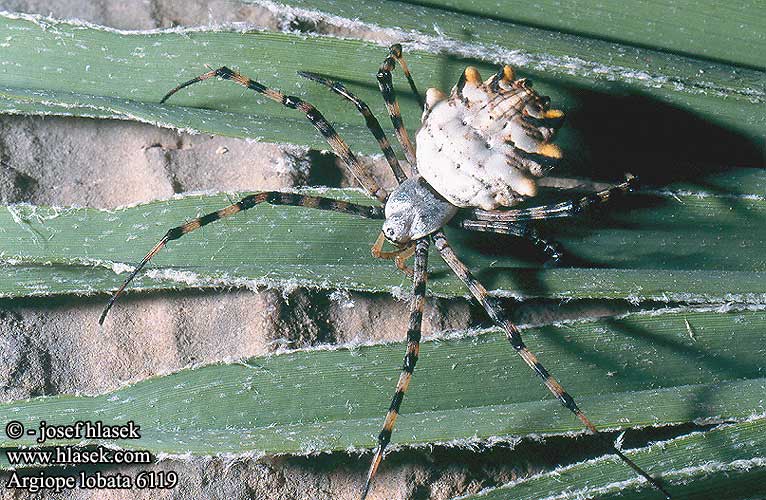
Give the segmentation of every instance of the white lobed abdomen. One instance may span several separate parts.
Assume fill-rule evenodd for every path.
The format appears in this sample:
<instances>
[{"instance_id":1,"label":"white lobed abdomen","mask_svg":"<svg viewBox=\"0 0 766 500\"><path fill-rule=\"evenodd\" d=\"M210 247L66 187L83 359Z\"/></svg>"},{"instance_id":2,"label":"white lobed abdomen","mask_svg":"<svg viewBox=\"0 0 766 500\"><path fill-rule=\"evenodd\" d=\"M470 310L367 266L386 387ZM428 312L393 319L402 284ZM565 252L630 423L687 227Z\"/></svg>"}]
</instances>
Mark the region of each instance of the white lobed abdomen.
<instances>
[{"instance_id":1,"label":"white lobed abdomen","mask_svg":"<svg viewBox=\"0 0 766 500\"><path fill-rule=\"evenodd\" d=\"M433 188L453 204L459 207L479 207L488 210L503 206L508 207L517 203L525 196L533 196L535 192L535 183L532 177L508 164L509 147L501 141L483 136L476 130L463 124L464 115L445 101L435 107L416 137L418 171Z\"/></svg>"},{"instance_id":2,"label":"white lobed abdomen","mask_svg":"<svg viewBox=\"0 0 766 500\"><path fill-rule=\"evenodd\" d=\"M544 174L546 161L561 157L559 149L548 142L556 130L551 117L561 112L547 111L547 103L521 80L513 81L505 80L481 82L470 78L454 89L449 97L434 89L429 89L422 125L416 136L418 173L441 195L456 207L477 207L488 210L512 206L536 194L536 178ZM468 68L466 75L475 70Z\"/></svg>"}]
</instances>

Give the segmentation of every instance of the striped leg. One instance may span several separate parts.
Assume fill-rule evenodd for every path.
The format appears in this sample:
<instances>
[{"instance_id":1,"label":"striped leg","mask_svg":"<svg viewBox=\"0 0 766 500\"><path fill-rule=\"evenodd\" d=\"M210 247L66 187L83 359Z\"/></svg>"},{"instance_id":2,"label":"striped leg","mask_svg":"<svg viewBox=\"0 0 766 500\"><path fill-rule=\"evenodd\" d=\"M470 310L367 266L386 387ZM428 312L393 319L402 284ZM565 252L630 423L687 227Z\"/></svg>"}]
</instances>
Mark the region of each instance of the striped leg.
<instances>
[{"instance_id":1,"label":"striped leg","mask_svg":"<svg viewBox=\"0 0 766 500\"><path fill-rule=\"evenodd\" d=\"M299 75L327 86L330 90L352 102L365 119L366 125L376 139L399 185L407 179L386 135L377 119L373 114L366 103L354 95L341 83L323 77L315 73L299 71ZM375 258L394 259L398 268L412 277L412 270L406 266L405 260L414 252L414 246L410 249L409 254L403 254L403 251L391 252L382 252L382 246L384 237L382 231L377 241L373 247L372 253ZM412 84L414 89L414 81Z\"/></svg>"},{"instance_id":2,"label":"striped leg","mask_svg":"<svg viewBox=\"0 0 766 500\"><path fill-rule=\"evenodd\" d=\"M638 179L629 174L625 182L607 189L579 198L556 204L520 209L489 211L478 209L471 209L468 213L467 218L488 221L504 221L515 222L539 219L546 219L576 216L588 209L608 202L625 193L633 191L637 188Z\"/></svg>"},{"instance_id":3,"label":"striped leg","mask_svg":"<svg viewBox=\"0 0 766 500\"><path fill-rule=\"evenodd\" d=\"M407 178L398 161L388 139L375 116L373 114L366 103L347 90L343 84L323 77L317 74L309 72L299 71L299 75L327 86L330 90L352 102L365 119L368 128L376 139L390 167L396 178L398 183L404 182Z\"/></svg>"},{"instance_id":4,"label":"striped leg","mask_svg":"<svg viewBox=\"0 0 766 500\"><path fill-rule=\"evenodd\" d=\"M378 444L369 470L364 489L361 496L361 500L366 498L373 479L381 462L386 448L390 441L392 432L402 401L407 390L418 359L421 334L422 317L424 307L427 276L427 263L429 239L424 238L417 241L415 253L413 288L413 296L410 306L410 315L407 336L407 348L402 369L390 407L386 415L382 429L378 437Z\"/></svg>"},{"instance_id":5,"label":"striped leg","mask_svg":"<svg viewBox=\"0 0 766 500\"><path fill-rule=\"evenodd\" d=\"M393 87L392 78L392 72L395 68L396 62L400 63L417 98L421 109L423 108L423 100L419 93L418 93L402 55L402 48L400 44L395 44L390 47L389 54L381 65L377 74L378 85L383 96L385 104L395 130L396 135L403 149L408 162L410 163L413 175L417 175L416 159L415 148L410 139L406 130L402 119L400 110Z\"/></svg>"},{"instance_id":6,"label":"striped leg","mask_svg":"<svg viewBox=\"0 0 766 500\"><path fill-rule=\"evenodd\" d=\"M383 208L360 205L330 198L280 192L264 192L247 196L237 202L219 210L191 220L179 226L170 229L163 237L146 255L135 268L121 286L113 295L104 309L99 320L99 324L103 324L107 314L117 299L121 296L128 285L153 257L170 241L178 239L184 235L211 223L251 208L265 202L274 205L298 206L345 213L373 219L384 219Z\"/></svg>"},{"instance_id":7,"label":"striped leg","mask_svg":"<svg viewBox=\"0 0 766 500\"><path fill-rule=\"evenodd\" d=\"M420 110L424 109L424 101L416 86L404 57L401 44L395 44L390 47L390 54L399 65L404 73L412 92L417 100Z\"/></svg>"},{"instance_id":8,"label":"striped leg","mask_svg":"<svg viewBox=\"0 0 766 500\"><path fill-rule=\"evenodd\" d=\"M168 98L181 89L198 82L215 77L233 81L289 108L299 110L306 114L307 118L324 137L335 153L345 162L352 174L363 187L373 196L384 202L387 198L387 194L366 171L347 145L332 126L314 106L294 96L288 96L276 90L267 87L249 78L239 74L226 67L222 67L201 75L174 88L163 97L160 103L164 103Z\"/></svg>"},{"instance_id":9,"label":"striped leg","mask_svg":"<svg viewBox=\"0 0 766 500\"><path fill-rule=\"evenodd\" d=\"M574 400L540 362L537 358L527 347L523 341L521 333L515 324L511 322L506 313L488 293L486 289L472 274L456 255L448 243L444 234L441 230L432 235L435 246L444 260L457 276L462 280L474 297L482 306L494 322L505 329L507 338L515 350L529 367L540 377L547 388L563 405L579 418L588 431L594 434L599 433L596 428L580 409ZM660 484L626 456L610 442L614 452L631 468L656 488L665 494L666 498L671 497Z\"/></svg>"},{"instance_id":10,"label":"striped leg","mask_svg":"<svg viewBox=\"0 0 766 500\"><path fill-rule=\"evenodd\" d=\"M471 231L484 232L488 232L496 234L504 234L518 237L529 241L547 257L546 265L555 265L559 263L563 257L562 247L559 243L542 238L537 230L525 223L519 223L507 221L489 221L469 219L463 219L457 220L453 219L450 224Z\"/></svg>"}]
</instances>

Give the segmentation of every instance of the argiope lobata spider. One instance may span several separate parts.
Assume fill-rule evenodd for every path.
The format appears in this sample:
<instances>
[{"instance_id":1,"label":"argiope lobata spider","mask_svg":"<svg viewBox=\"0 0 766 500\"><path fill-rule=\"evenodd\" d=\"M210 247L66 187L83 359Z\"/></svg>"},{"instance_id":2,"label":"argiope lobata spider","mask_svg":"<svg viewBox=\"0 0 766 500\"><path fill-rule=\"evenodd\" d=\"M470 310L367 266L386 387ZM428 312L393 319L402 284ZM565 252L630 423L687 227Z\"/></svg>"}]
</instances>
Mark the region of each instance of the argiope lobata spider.
<instances>
[{"instance_id":1,"label":"argiope lobata spider","mask_svg":"<svg viewBox=\"0 0 766 500\"><path fill-rule=\"evenodd\" d=\"M384 209L321 197L279 192L261 192L246 197L229 206L172 228L146 255L111 298L98 321L102 323L113 304L143 267L169 242L203 226L263 203L306 207L383 220L383 228L371 251L375 257L395 260L397 266L412 276L413 290L404 363L378 442L361 497L366 498L391 436L398 413L418 359L426 286L428 249L432 241L441 256L495 323L502 327L514 349L558 400L578 418L590 433L599 433L572 398L523 342L519 329L453 251L441 229L447 224L468 230L512 235L530 241L555 262L561 258L558 246L541 238L529 224L531 220L573 216L594 205L601 204L634 188L637 180L631 176L615 187L562 203L522 209L507 208L536 194L536 177L541 177L562 154L550 141L563 122L564 112L550 108L550 98L538 94L527 79L516 79L511 67L505 66L483 83L476 68L467 67L449 96L432 87L422 100L402 55L401 45L393 45L376 76L398 140L411 167L412 177L406 177L383 130L368 106L339 83L306 71L298 74L325 85L355 105L378 143L399 184L390 194L376 183L323 115L311 104L268 87L226 67L209 71L174 88L163 97L162 103L185 86L216 77L231 80L289 108L302 110L368 193L384 204ZM403 124L392 83L392 72L398 62L423 110L416 151ZM612 444L613 452L641 476L670 499L669 492ZM398 248L388 253L382 250L385 239ZM414 269L409 269L404 262L414 254Z\"/></svg>"}]
</instances>

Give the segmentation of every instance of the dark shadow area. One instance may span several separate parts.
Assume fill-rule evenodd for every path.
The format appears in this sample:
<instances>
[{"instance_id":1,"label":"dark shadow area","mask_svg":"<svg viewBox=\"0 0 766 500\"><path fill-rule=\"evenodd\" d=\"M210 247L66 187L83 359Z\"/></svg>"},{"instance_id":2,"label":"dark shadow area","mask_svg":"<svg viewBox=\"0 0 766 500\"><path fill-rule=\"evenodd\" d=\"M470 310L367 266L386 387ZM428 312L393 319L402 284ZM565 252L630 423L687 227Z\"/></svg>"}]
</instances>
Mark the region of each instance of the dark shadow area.
<instances>
[{"instance_id":1,"label":"dark shadow area","mask_svg":"<svg viewBox=\"0 0 766 500\"><path fill-rule=\"evenodd\" d=\"M722 355L710 356L707 350L696 344L690 344L679 339L656 335L652 331L618 320L608 316L601 321L611 330L618 332L620 336L649 342L659 353L666 352L675 354L687 359L690 366L697 364L706 366L723 380L738 380L754 378L762 377L762 367L751 363L746 363L742 360ZM565 340L559 335L548 332L546 338L554 342L560 349L575 354L584 361L593 365L618 371L624 370L625 366L615 362L600 352L595 352L580 344L576 340L570 339ZM707 416L703 414L689 415L689 419L700 418ZM635 371L642 371L642 366L636 365L631 368ZM647 376L651 375L654 367L648 366ZM711 380L704 380L697 383L713 382ZM658 381L657 387L663 386L662 381Z\"/></svg>"},{"instance_id":2,"label":"dark shadow area","mask_svg":"<svg viewBox=\"0 0 766 500\"><path fill-rule=\"evenodd\" d=\"M312 186L328 186L333 187L340 186L344 177L342 172L339 170L335 155L321 151L312 149L307 152L307 159L311 165L311 169L307 181L307 185Z\"/></svg>"},{"instance_id":3,"label":"dark shadow area","mask_svg":"<svg viewBox=\"0 0 766 500\"><path fill-rule=\"evenodd\" d=\"M639 177L642 189L661 189L676 183L682 183L686 189L724 195L733 194L714 180L734 168L764 168L764 146L754 139L705 120L688 111L681 110L632 90L633 94L596 92L583 87L566 85L562 88L574 95L578 102L568 113L565 128L569 134L565 160L549 175L578 177L617 184L627 172ZM639 193L624 196L604 206L584 212L573 219L559 219L532 223L546 239L562 242L563 257L557 267L609 267L591 254L585 258L566 245L566 241L585 238L604 229L631 229L629 212L640 211L647 213L678 201L650 193ZM471 233L464 236L457 236L463 244L489 257L513 256L527 262L534 268L545 263L536 248L518 238ZM564 190L526 201L522 206L533 206L567 200L575 194ZM752 215L747 201L734 196L726 196L719 201L736 213ZM690 256L671 258L658 249L657 258L664 268L680 268ZM656 230L671 229L672 221L656 220ZM492 280L492 269L481 272L480 277ZM558 82L548 81L550 85L562 87Z\"/></svg>"},{"instance_id":4,"label":"dark shadow area","mask_svg":"<svg viewBox=\"0 0 766 500\"><path fill-rule=\"evenodd\" d=\"M555 107L557 89L572 96L574 101L567 110L565 158L549 175L576 177L611 183L620 183L627 172L639 177L643 189L661 189L678 182L688 189L724 195L732 193L715 180L734 168L764 168L764 147L762 139L734 131L706 120L691 111L682 110L634 89L613 83L608 92L595 91L582 85L558 82L541 75L533 75L533 79L552 87L551 95ZM631 229L629 212L639 210L645 213L678 201L650 193L622 196L606 206L584 212L573 219L534 222L544 239L562 242L563 257L557 267L606 267L610 265L589 254L587 258L566 246L566 240L585 238L598 231L610 228ZM448 232L450 238L491 258L511 255L524 261L532 268L544 266L545 260L536 248L519 238L453 230ZM485 66L483 61L455 57L444 54L438 82L426 82L418 78L417 65L410 67L421 90L435 83L447 89L455 83L456 76L447 73L470 64ZM535 197L522 206L531 206L562 201L571 197L573 193L552 190L552 194ZM730 207L735 215L750 209L746 201L732 195L719 200ZM657 257L663 268L683 267L684 261L666 256L658 248ZM409 93L400 90L398 97L403 108L413 107ZM360 79L346 83L376 89L373 81ZM492 268L477 273L479 278L492 280ZM667 228L668 221L657 220L657 230ZM391 131L384 117L379 117L385 129ZM403 82L403 76L399 74L394 76L400 86ZM407 123L409 130L416 130L418 123ZM468 261L470 267L476 270L476 264Z\"/></svg>"},{"instance_id":5,"label":"dark shadow area","mask_svg":"<svg viewBox=\"0 0 766 500\"><path fill-rule=\"evenodd\" d=\"M614 316L607 316L601 321L621 337L646 342L656 351L652 357L653 362L646 364L636 361L626 365L625 361L607 353L593 350L574 337L563 338L558 329L543 328L542 333L548 341L556 345L560 349L577 357L579 362L613 372L619 377L629 373L631 377L639 377L641 381L639 386L632 387L636 382L629 383L620 390L636 390L657 389L668 386L656 367L661 366L666 352L687 360L690 379L686 382L674 381L673 386L685 383L694 384L707 384L761 378L763 370L762 366L728 355L724 352L713 352L695 343L690 343L678 338L658 335L646 328L615 319ZM686 413L684 419L690 422L711 417L712 406L720 391L730 390L725 387L710 386L700 387L683 403ZM710 374L703 378L695 377L695 373L703 367ZM651 309L653 305L645 304L643 309ZM555 375L556 366L549 366ZM564 386L567 387L567 380L561 380ZM536 351L535 346L531 345L531 351ZM492 326L489 320L485 326ZM722 454L721 459L725 461L726 457Z\"/></svg>"},{"instance_id":6,"label":"dark shadow area","mask_svg":"<svg viewBox=\"0 0 766 500\"><path fill-rule=\"evenodd\" d=\"M646 329L612 319L608 319L604 321L613 329L626 338L643 339L650 341L653 347L680 355L689 360L690 368L695 363L705 365L724 380L738 380L761 377L763 373L762 366L747 363L742 359L736 359L721 353L713 355L702 349L671 338L659 336ZM692 401L688 403L689 413L687 418L691 420L710 416L705 410L709 401L714 395L709 389L701 393Z\"/></svg>"},{"instance_id":7,"label":"dark shadow area","mask_svg":"<svg viewBox=\"0 0 766 500\"><path fill-rule=\"evenodd\" d=\"M567 152L572 171L583 177L599 179L609 179L627 172L637 175L643 184L661 186L680 181L688 182L715 193L720 190L706 182L705 177L736 167L764 168L763 144L700 118L690 112L678 109L651 97L639 94L626 88L621 95L604 94L583 88L570 88L580 101L576 109L569 111L566 127L575 133L583 148Z\"/></svg>"},{"instance_id":8,"label":"dark shadow area","mask_svg":"<svg viewBox=\"0 0 766 500\"><path fill-rule=\"evenodd\" d=\"M766 164L766 151L763 137L749 137L706 120L690 111L680 109L635 89L616 83L611 84L608 92L595 91L585 86L561 82L536 73L521 70L521 76L529 76L535 82L542 82L553 88L551 97L555 108L557 100L555 87L573 96L577 103L564 110L567 115L564 128L572 138L561 166L553 171L550 175L571 175L605 181L621 181L625 172L637 175L645 185L662 186L681 181L689 182L714 193L719 191L715 186L707 184L704 176L724 172L734 167L763 168ZM448 91L457 81L460 74L449 74L451 68L463 68L468 65L486 66L486 61L443 54L442 70L436 81L425 81L418 77L417 66L412 64L413 75L421 91L433 85ZM400 91L404 77L397 73L394 77L398 88L397 97L403 109L415 105L410 93ZM354 86L376 91L377 87L373 78L344 79L352 91ZM379 120L392 140L389 121L382 115ZM407 122L408 129L414 131L420 124ZM334 75L324 75L336 79Z\"/></svg>"},{"instance_id":9,"label":"dark shadow area","mask_svg":"<svg viewBox=\"0 0 766 500\"><path fill-rule=\"evenodd\" d=\"M724 194L717 187L706 182L706 176L727 171L734 167L763 168L766 164L766 143L763 137L749 137L704 119L692 112L678 108L633 88L617 83L610 84L609 92L603 92L569 82L565 83L536 73L521 70L520 76L529 76L533 82L545 83L551 88L552 107L556 107L557 97L554 92L557 88L570 95L577 101L566 110L566 121L563 128L571 138L560 166L552 171L551 175L569 175L610 182L620 182L627 171L638 176L642 184L648 186L662 186L681 181L688 182L710 192ZM484 66L487 62L476 59L460 58L444 54L444 66L461 67L468 65ZM440 84L450 88L457 78L446 77ZM412 69L417 80L416 67Z\"/></svg>"},{"instance_id":10,"label":"dark shadow area","mask_svg":"<svg viewBox=\"0 0 766 500\"><path fill-rule=\"evenodd\" d=\"M38 181L34 178L12 167L4 160L0 160L0 204L20 203L31 199L38 188Z\"/></svg>"}]
</instances>

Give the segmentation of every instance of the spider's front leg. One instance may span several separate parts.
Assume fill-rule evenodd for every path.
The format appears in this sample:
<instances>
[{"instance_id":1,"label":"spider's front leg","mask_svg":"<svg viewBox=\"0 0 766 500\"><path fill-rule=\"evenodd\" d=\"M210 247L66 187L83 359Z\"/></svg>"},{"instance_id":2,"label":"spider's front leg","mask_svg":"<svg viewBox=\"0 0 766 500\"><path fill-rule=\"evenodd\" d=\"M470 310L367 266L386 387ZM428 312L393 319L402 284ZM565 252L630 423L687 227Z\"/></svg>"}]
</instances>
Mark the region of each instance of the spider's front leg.
<instances>
[{"instance_id":1,"label":"spider's front leg","mask_svg":"<svg viewBox=\"0 0 766 500\"><path fill-rule=\"evenodd\" d=\"M170 229L139 263L120 287L112 296L102 313L98 323L103 324L107 314L117 299L121 296L128 285L155 255L170 241L176 240L189 233L211 223L252 208L261 203L268 203L272 205L297 206L344 213L374 219L384 219L383 210L378 207L361 205L331 198L311 196L284 192L273 191L254 194L245 197L239 201L221 209L191 220L179 226Z\"/></svg>"},{"instance_id":2,"label":"spider's front leg","mask_svg":"<svg viewBox=\"0 0 766 500\"><path fill-rule=\"evenodd\" d=\"M373 479L382 460L386 448L390 441L393 428L402 402L411 380L419 354L419 345L421 337L422 318L424 309L427 274L427 260L430 241L427 236L415 242L415 256L413 282L413 295L410 305L410 315L407 336L407 348L402 369L391 404L385 418L383 427L378 437L378 444L368 474L361 498L363 500L367 497Z\"/></svg>"},{"instance_id":3,"label":"spider's front leg","mask_svg":"<svg viewBox=\"0 0 766 500\"><path fill-rule=\"evenodd\" d=\"M544 384L555 397L580 420L589 432L593 434L599 434L598 430L578 406L573 398L542 364L538 359L527 347L517 326L511 321L503 308L499 306L494 298L490 297L485 287L475 278L467 267L457 256L449 244L442 230L433 233L434 245L441 255L443 259L465 285L494 322L505 330L508 339L514 349L528 366L541 378ZM638 474L660 491L669 499L670 495L661 484L625 455L613 443L609 442L613 452Z\"/></svg>"},{"instance_id":4,"label":"spider's front leg","mask_svg":"<svg viewBox=\"0 0 766 500\"><path fill-rule=\"evenodd\" d=\"M421 110L424 106L424 102L416 87L402 54L402 48L400 44L395 44L390 47L389 54L381 65L377 74L378 84L398 139L410 164L413 175L417 175L416 154L414 145L410 139L403 122L400 109L393 86L392 74L397 62L402 68L415 95Z\"/></svg>"},{"instance_id":5,"label":"spider's front leg","mask_svg":"<svg viewBox=\"0 0 766 500\"><path fill-rule=\"evenodd\" d=\"M372 112L367 104L352 93L340 82L334 81L312 72L299 71L298 75L327 86L332 91L352 103L363 116L367 127L375 138L395 177L400 184L405 181L407 177L402 169L386 135L377 119Z\"/></svg>"},{"instance_id":6,"label":"spider's front leg","mask_svg":"<svg viewBox=\"0 0 766 500\"><path fill-rule=\"evenodd\" d=\"M389 194L369 175L345 142L319 111L311 104L295 96L289 96L238 73L224 66L215 70L210 71L179 85L168 92L159 103L163 103L174 94L187 86L212 78L217 77L237 83L289 108L302 111L306 117L323 136L333 150L347 165L351 173L369 194L384 202Z\"/></svg>"}]
</instances>

